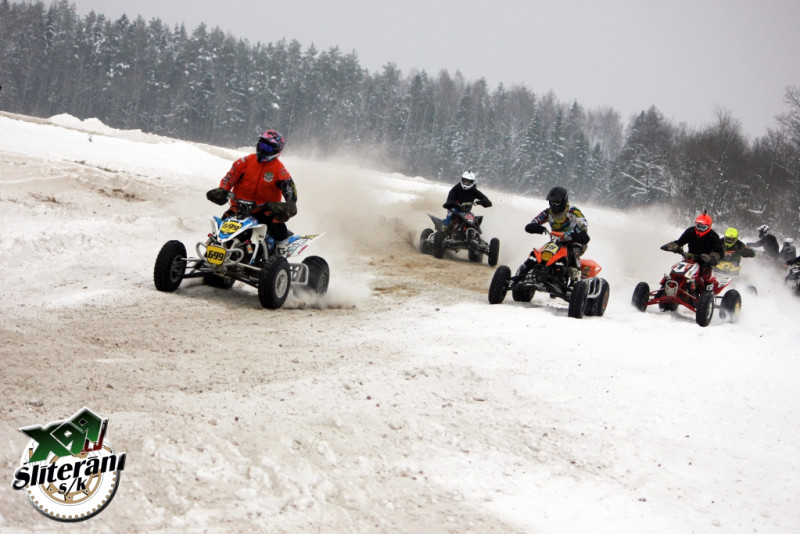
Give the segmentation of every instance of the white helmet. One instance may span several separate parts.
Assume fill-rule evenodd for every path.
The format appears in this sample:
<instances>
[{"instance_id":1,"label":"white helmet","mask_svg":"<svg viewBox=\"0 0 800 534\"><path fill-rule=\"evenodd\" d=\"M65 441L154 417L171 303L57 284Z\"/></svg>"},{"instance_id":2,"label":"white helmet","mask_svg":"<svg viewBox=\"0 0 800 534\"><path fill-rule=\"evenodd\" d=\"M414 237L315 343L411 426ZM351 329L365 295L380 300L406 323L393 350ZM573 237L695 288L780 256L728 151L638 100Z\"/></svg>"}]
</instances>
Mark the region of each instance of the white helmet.
<instances>
[{"instance_id":1,"label":"white helmet","mask_svg":"<svg viewBox=\"0 0 800 534\"><path fill-rule=\"evenodd\" d=\"M793 239L791 238L785 238L784 242L782 243L785 245L792 245L793 243Z\"/></svg>"},{"instance_id":2,"label":"white helmet","mask_svg":"<svg viewBox=\"0 0 800 534\"><path fill-rule=\"evenodd\" d=\"M472 171L468 170L462 174L461 179L461 184L462 188L466 190L471 188L475 186L476 179L476 175Z\"/></svg>"},{"instance_id":3,"label":"white helmet","mask_svg":"<svg viewBox=\"0 0 800 534\"><path fill-rule=\"evenodd\" d=\"M758 229L758 234L759 238L763 238L765 235L770 234L770 230L769 226L765 224L766 225L761 225Z\"/></svg>"}]
</instances>

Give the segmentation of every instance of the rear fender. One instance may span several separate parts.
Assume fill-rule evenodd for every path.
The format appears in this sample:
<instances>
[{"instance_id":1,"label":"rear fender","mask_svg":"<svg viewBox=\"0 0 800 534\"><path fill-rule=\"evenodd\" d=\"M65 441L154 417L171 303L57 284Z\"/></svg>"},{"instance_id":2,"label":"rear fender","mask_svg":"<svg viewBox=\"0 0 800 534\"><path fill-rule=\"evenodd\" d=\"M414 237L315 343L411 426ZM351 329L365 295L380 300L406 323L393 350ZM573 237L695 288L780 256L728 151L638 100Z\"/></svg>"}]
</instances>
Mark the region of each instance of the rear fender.
<instances>
[{"instance_id":1,"label":"rear fender","mask_svg":"<svg viewBox=\"0 0 800 534\"><path fill-rule=\"evenodd\" d=\"M589 259L581 259L580 261L582 276L583 279L595 277L602 269L600 265L596 261Z\"/></svg>"},{"instance_id":2,"label":"rear fender","mask_svg":"<svg viewBox=\"0 0 800 534\"><path fill-rule=\"evenodd\" d=\"M435 229L441 231L443 226L443 219L436 217L432 215L428 214L434 225Z\"/></svg>"},{"instance_id":3,"label":"rear fender","mask_svg":"<svg viewBox=\"0 0 800 534\"><path fill-rule=\"evenodd\" d=\"M287 248L286 256L287 258L301 254L309 245L313 241L323 236L324 233L321 234L295 235L290 236Z\"/></svg>"}]
</instances>

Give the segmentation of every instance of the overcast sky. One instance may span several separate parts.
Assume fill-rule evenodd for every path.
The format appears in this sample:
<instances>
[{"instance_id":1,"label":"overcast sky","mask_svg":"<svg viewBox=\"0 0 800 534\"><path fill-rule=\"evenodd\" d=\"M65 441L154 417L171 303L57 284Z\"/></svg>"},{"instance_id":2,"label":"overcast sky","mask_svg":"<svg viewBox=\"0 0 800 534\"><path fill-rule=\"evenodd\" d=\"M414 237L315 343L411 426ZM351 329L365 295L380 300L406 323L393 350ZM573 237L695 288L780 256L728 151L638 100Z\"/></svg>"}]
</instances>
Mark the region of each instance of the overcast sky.
<instances>
[{"instance_id":1,"label":"overcast sky","mask_svg":"<svg viewBox=\"0 0 800 534\"><path fill-rule=\"evenodd\" d=\"M159 19L171 25L183 22L190 31L202 22L252 42L273 42L285 37L324 50L337 45L342 53L357 52L362 67L374 72L390 61L407 74L414 68L436 75L441 69L460 73L470 82L484 76L493 90L501 82L508 86L522 83L539 95L552 90L561 102L576 100L586 108L611 107L619 111L626 124L630 116L655 105L669 121L699 127L713 122L718 107L727 110L742 123L744 134L757 138L776 125L775 115L787 111L783 99L787 85L800 85L800 0L485 0L294 0L284 1L216 0L71 0L81 17L92 10L117 20L124 13L130 18Z\"/></svg>"}]
</instances>

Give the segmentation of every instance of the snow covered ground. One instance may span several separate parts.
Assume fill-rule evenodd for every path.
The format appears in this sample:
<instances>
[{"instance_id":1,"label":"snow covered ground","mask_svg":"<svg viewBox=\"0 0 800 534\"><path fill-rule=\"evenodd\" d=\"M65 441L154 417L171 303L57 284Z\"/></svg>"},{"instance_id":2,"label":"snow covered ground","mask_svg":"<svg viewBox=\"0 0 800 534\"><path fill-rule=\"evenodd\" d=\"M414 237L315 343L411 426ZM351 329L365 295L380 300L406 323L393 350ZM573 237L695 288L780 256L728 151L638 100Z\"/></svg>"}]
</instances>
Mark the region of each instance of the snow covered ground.
<instances>
[{"instance_id":1,"label":"snow covered ground","mask_svg":"<svg viewBox=\"0 0 800 534\"><path fill-rule=\"evenodd\" d=\"M657 249L682 231L658 213L618 213L573 200L589 218L592 239L586 256L599 261L612 289L604 318L568 319L565 302L537 294L531 304L488 305L487 291L493 268L468 262L464 251L441 260L419 254L415 244L431 213L439 216L448 185L368 170L353 164L320 163L291 157L291 143L284 159L300 190L299 213L289 224L295 232L327 234L311 247L331 264L330 294L317 303L291 298L282 310L261 309L254 289L238 284L228 292L187 280L173 295L155 291L152 280L153 262L163 242L179 238L190 248L209 231L208 216L221 211L204 197L245 149L234 151L108 128L97 121L58 116L46 121L4 114L0 116L0 354L2 470L7 481L0 504L0 530L7 532L87 531L166 532L237 532L249 527L265 532L557 532L561 533L800 532L800 367L797 330L800 302L785 291L781 274L748 259L745 267L759 291L758 298L744 292L740 323L698 327L689 311L638 313L629 306L634 285L643 280L654 286L678 256ZM128 457L118 493L106 511L72 527L41 517L9 483L27 440L18 428L66 418L84 406L109 419L108 439ZM495 207L484 209L486 236L501 239L500 263L516 268L542 237L525 234L523 227L545 202L486 190Z\"/></svg>"}]
</instances>

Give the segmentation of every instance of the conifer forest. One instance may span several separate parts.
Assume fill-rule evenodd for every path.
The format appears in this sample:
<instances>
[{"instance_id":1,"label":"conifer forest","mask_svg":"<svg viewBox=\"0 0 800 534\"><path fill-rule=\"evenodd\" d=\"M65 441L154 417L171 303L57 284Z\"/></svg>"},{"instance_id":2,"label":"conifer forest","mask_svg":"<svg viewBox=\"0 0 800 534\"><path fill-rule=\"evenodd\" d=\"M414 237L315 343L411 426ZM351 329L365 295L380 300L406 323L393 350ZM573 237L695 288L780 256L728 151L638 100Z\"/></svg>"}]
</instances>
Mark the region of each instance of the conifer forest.
<instances>
[{"instance_id":1,"label":"conifer forest","mask_svg":"<svg viewBox=\"0 0 800 534\"><path fill-rule=\"evenodd\" d=\"M283 39L253 43L204 24L192 29L123 16L114 21L95 11L81 18L67 0L46 3L0 0L0 110L39 117L66 113L81 118L97 118L113 128L135 129L176 138L231 147L251 146L261 130L278 129L287 137L287 154L316 158L350 155L377 168L454 183L466 168L478 173L482 187L541 197L555 184L567 187L575 204L594 203L623 210L660 206L674 214L676 223L690 225L699 210L708 209L717 227L736 226L751 236L758 225L766 223L785 236L800 236L800 86L788 86L784 95L785 109L763 137L750 139L730 111L718 109L712 123L693 129L667 121L656 104L627 119L612 108L587 109L578 102L562 102L551 92L540 94L523 85L489 87L484 79L466 80L459 73L415 71L404 73L389 61L376 73L360 67L357 52L344 53L335 47L325 50Z\"/></svg>"}]
</instances>

